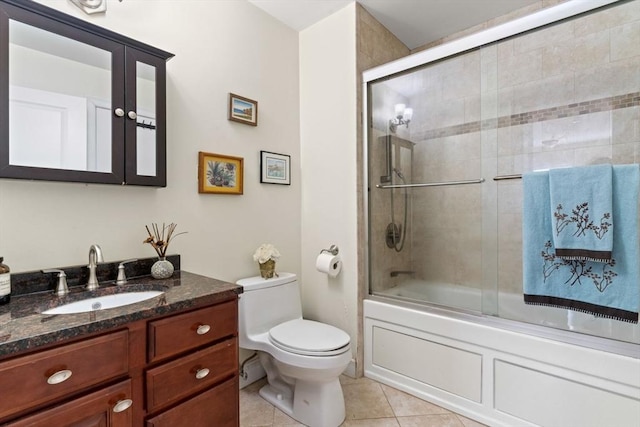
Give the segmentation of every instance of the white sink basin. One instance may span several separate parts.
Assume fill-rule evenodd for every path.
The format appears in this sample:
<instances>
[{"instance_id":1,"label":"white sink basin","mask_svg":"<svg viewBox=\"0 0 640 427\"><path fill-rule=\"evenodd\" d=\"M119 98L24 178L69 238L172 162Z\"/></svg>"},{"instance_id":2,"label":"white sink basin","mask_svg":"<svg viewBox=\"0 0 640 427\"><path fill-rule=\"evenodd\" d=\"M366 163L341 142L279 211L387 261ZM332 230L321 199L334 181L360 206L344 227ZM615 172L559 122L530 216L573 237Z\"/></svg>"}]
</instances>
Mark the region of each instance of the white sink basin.
<instances>
[{"instance_id":1,"label":"white sink basin","mask_svg":"<svg viewBox=\"0 0 640 427\"><path fill-rule=\"evenodd\" d=\"M43 315L66 314L70 314L94 311L119 307L147 300L163 294L161 291L143 291L139 292L127 292L91 298L78 301L53 308L42 312Z\"/></svg>"}]
</instances>

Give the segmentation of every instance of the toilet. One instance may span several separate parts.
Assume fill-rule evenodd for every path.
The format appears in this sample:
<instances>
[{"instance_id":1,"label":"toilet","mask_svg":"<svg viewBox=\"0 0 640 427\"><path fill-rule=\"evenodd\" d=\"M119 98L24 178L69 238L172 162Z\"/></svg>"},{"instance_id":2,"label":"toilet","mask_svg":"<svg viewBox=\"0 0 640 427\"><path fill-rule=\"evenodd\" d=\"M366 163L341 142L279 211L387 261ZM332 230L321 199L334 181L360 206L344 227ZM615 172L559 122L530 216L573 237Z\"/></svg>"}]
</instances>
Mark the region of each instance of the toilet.
<instances>
[{"instance_id":1,"label":"toilet","mask_svg":"<svg viewBox=\"0 0 640 427\"><path fill-rule=\"evenodd\" d=\"M345 418L345 404L339 376L351 361L350 338L347 333L333 326L302 318L300 290L296 275L291 273L280 273L278 278L266 279L259 276L242 279L236 282L244 288L239 300L239 347L257 351L261 363L267 375L268 382L258 391L262 397L294 419L310 427L338 427Z\"/></svg>"}]
</instances>

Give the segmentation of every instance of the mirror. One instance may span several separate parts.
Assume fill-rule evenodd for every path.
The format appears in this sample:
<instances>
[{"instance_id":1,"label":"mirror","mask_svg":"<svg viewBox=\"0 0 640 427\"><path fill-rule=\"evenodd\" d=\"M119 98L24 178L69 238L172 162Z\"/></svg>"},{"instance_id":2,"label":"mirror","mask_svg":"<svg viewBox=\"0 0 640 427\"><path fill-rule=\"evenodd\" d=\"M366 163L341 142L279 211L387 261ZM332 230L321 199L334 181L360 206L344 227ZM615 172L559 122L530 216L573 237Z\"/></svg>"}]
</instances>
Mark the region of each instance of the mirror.
<instances>
[{"instance_id":1,"label":"mirror","mask_svg":"<svg viewBox=\"0 0 640 427\"><path fill-rule=\"evenodd\" d=\"M112 52L11 19L9 25L9 160L10 165L83 171L112 172L112 84Z\"/></svg>"},{"instance_id":2,"label":"mirror","mask_svg":"<svg viewBox=\"0 0 640 427\"><path fill-rule=\"evenodd\" d=\"M0 177L7 178L154 186L166 186L166 62L172 54L33 2L10 2L3 0L0 4L0 138Z\"/></svg>"},{"instance_id":3,"label":"mirror","mask_svg":"<svg viewBox=\"0 0 640 427\"><path fill-rule=\"evenodd\" d=\"M156 147L156 67L136 60L136 103L137 107L136 152L137 174L144 176L157 176Z\"/></svg>"}]
</instances>

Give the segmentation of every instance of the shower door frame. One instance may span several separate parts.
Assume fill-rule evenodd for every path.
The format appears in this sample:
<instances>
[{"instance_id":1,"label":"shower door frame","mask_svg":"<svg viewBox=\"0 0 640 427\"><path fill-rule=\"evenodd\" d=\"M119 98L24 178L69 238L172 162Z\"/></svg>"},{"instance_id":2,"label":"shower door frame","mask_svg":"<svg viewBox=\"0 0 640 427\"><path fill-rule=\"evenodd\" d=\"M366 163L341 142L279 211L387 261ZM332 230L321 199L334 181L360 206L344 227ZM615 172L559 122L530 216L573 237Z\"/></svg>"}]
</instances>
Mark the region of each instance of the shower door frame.
<instances>
[{"instance_id":1,"label":"shower door frame","mask_svg":"<svg viewBox=\"0 0 640 427\"><path fill-rule=\"evenodd\" d=\"M363 205L366 209L363 213L365 234L364 239L364 268L362 273L364 290L362 294L364 299L387 301L387 299L375 296L370 293L371 280L370 273L370 239L369 198L368 191L371 191L368 172L369 166L369 127L372 119L370 115L368 85L373 82L412 70L430 63L480 47L585 13L607 6L625 2L627 0L593 0L588 2L580 0L568 0L566 2L461 38L399 59L363 72L362 77L362 106L365 119L362 144ZM515 330L530 334L568 342L576 341L591 348L612 351L610 339L595 336L577 337L572 332L546 328L488 316L477 316L480 322ZM629 355L635 352L637 347L634 343L614 342L614 353ZM469 314L444 308L442 312L454 317L466 318ZM483 259L483 263L490 262L497 274L497 253L489 260ZM416 308L415 304L399 301L398 304ZM483 287L488 278L482 277ZM434 306L436 312L442 310Z\"/></svg>"}]
</instances>

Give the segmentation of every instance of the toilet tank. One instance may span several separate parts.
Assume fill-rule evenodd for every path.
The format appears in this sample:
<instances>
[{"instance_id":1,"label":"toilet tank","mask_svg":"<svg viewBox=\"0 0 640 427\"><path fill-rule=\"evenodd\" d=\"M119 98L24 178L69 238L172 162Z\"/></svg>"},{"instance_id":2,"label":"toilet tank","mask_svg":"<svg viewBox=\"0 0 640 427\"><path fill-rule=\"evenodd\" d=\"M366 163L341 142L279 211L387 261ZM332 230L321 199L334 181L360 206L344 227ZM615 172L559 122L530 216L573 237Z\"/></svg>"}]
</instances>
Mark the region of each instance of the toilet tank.
<instances>
[{"instance_id":1,"label":"toilet tank","mask_svg":"<svg viewBox=\"0 0 640 427\"><path fill-rule=\"evenodd\" d=\"M259 334L269 331L272 327L289 320L296 319L302 317L299 283L295 274L291 273L279 273L279 277L275 277L271 279L265 279L260 276L251 277L239 280L236 283L244 287L239 299L239 330L240 346L242 347L245 339L252 335Z\"/></svg>"}]
</instances>

